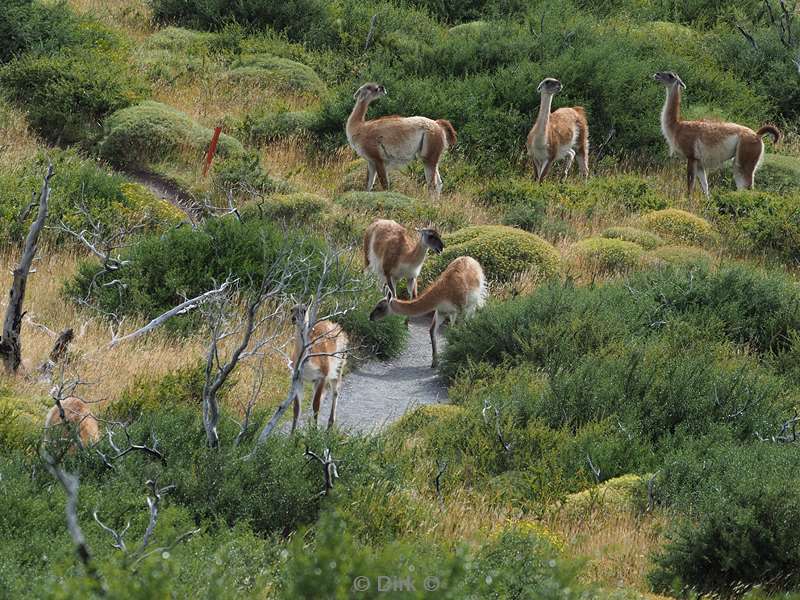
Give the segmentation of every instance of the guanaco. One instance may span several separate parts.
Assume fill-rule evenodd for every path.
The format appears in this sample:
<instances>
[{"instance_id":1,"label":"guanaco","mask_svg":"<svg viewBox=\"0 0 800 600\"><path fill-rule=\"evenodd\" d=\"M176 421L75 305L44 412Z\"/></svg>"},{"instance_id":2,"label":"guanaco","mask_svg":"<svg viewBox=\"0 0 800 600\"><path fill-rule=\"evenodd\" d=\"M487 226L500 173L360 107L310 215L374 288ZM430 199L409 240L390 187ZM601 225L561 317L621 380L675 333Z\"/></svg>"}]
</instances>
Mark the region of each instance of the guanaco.
<instances>
[{"instance_id":1,"label":"guanaco","mask_svg":"<svg viewBox=\"0 0 800 600\"><path fill-rule=\"evenodd\" d=\"M388 170L401 168L419 156L423 160L429 194L437 196L441 193L443 184L438 165L445 150L455 144L457 138L455 130L451 123L445 119L435 120L420 116L404 117L394 115L371 120L364 120L371 101L387 95L386 88L376 83L365 83L353 94L356 102L346 124L346 134L351 147L368 162L367 191L372 191L377 176L384 190L389 190Z\"/></svg>"},{"instance_id":2,"label":"guanaco","mask_svg":"<svg viewBox=\"0 0 800 600\"><path fill-rule=\"evenodd\" d=\"M328 320L320 320L311 327L308 338L309 346L306 351L307 358L302 368L302 380L313 382L314 392L312 404L314 423L317 424L322 397L327 388L331 396L331 409L328 421L328 429L334 425L338 397L342 382L342 374L346 361L346 356L349 339L340 326ZM297 364L304 346L302 332L308 325L308 307L302 304L297 304L291 309L292 321L295 327L296 340L293 356L293 364ZM297 388L293 403L293 412L292 433L296 429L300 415L303 396L302 385Z\"/></svg>"},{"instance_id":3,"label":"guanaco","mask_svg":"<svg viewBox=\"0 0 800 600\"><path fill-rule=\"evenodd\" d=\"M562 177L566 178L576 157L577 157L580 172L584 179L589 175L588 163L589 142L588 137L588 124L584 108L579 106L561 108L551 113L553 96L563 89L561 82L552 78L545 78L537 88L541 98L538 116L528 135L526 146L534 166L534 174L537 181L543 182L554 162L565 157L568 161Z\"/></svg>"},{"instance_id":4,"label":"guanaco","mask_svg":"<svg viewBox=\"0 0 800 600\"><path fill-rule=\"evenodd\" d=\"M432 369L438 365L436 333L440 325L448 318L453 325L459 317L468 318L485 303L487 292L484 273L478 261L471 257L463 256L453 260L436 280L416 299L407 301L396 299L391 292L375 306L369 317L371 321L379 320L391 314L404 315L410 317L434 313L430 327L430 336L432 351Z\"/></svg>"},{"instance_id":5,"label":"guanaco","mask_svg":"<svg viewBox=\"0 0 800 600\"><path fill-rule=\"evenodd\" d=\"M764 151L763 136L769 134L776 144L780 139L781 132L773 125L764 125L757 131L735 123L705 120L685 121L680 118L681 96L686 84L673 72L660 72L653 75L654 79L666 87L666 98L661 115L661 129L670 149L670 155L677 153L687 159L687 192L690 198L694 188L695 178L699 179L703 193L708 197L709 191L707 172L717 169L727 160L734 159L733 170L737 189L753 189L755 171L760 165Z\"/></svg>"},{"instance_id":6,"label":"guanaco","mask_svg":"<svg viewBox=\"0 0 800 600\"><path fill-rule=\"evenodd\" d=\"M71 438L66 423L70 423L76 425L81 445L85 447L100 440L100 433L97 421L90 411L86 403L76 397L70 397L60 401L64 414L63 420L58 406L53 406L46 415L45 422L45 433L48 440L50 431L58 427L62 430L60 437L63 441Z\"/></svg>"},{"instance_id":7,"label":"guanaco","mask_svg":"<svg viewBox=\"0 0 800 600\"><path fill-rule=\"evenodd\" d=\"M418 296L417 279L429 249L437 254L442 252L444 244L438 232L433 228L416 229L416 235L412 235L402 226L393 220L377 219L368 226L364 235L363 246L365 266L377 276L382 287L387 286L392 295L397 297L396 284L400 279L406 278L410 300Z\"/></svg>"}]
</instances>

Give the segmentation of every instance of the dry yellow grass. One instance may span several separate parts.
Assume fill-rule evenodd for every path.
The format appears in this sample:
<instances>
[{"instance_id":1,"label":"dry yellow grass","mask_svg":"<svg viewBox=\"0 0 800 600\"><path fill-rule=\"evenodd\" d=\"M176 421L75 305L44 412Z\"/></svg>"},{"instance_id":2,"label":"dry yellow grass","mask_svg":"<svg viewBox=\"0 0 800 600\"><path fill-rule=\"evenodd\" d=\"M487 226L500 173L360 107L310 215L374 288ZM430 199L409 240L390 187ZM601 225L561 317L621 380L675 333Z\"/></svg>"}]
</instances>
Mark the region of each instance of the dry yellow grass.
<instances>
[{"instance_id":1,"label":"dry yellow grass","mask_svg":"<svg viewBox=\"0 0 800 600\"><path fill-rule=\"evenodd\" d=\"M113 29L121 29L135 41L140 41L155 30L152 21L152 13L147 0L68 0L68 5L78 13L89 15Z\"/></svg>"},{"instance_id":2,"label":"dry yellow grass","mask_svg":"<svg viewBox=\"0 0 800 600\"><path fill-rule=\"evenodd\" d=\"M0 376L0 383L21 398L26 398L40 409L43 418L47 407L41 399L47 397L51 385L37 379L37 368L47 358L55 339L41 325L54 332L73 326L77 337L70 347L71 360L67 377L72 378L77 375L89 384L80 391L81 396L102 406L119 398L122 392L141 378L153 380L181 368L197 365L205 355L207 341L201 333L183 339L168 335L162 330L157 330L134 341L121 344L113 349L107 348L112 335L107 322L77 307L60 296L62 283L75 272L79 257L65 252L53 253L43 250L35 264L36 272L29 277L25 306L27 314L22 330L23 366L17 377ZM281 357L269 354L264 361L264 382L259 395L258 406L276 405L285 395L288 385L288 371ZM235 413L241 412L250 397L253 382L255 361L251 360L235 372L234 385L227 397L229 408ZM0 257L0 290L9 290L12 270L17 257L8 253ZM123 333L133 331L144 322L124 322ZM290 335L287 329L279 326L280 342L286 341ZM0 314L4 314L7 303L4 292Z\"/></svg>"},{"instance_id":3,"label":"dry yellow grass","mask_svg":"<svg viewBox=\"0 0 800 600\"><path fill-rule=\"evenodd\" d=\"M546 527L566 540L568 554L585 557L588 562L581 575L585 581L598 583L610 588L617 587L631 588L643 592L648 592L646 574L649 568L651 555L663 542L662 531L667 518L659 512L638 515L629 510L619 510L608 507L601 510L594 510L579 514L570 514L566 512L557 512L550 515L544 521Z\"/></svg>"},{"instance_id":4,"label":"dry yellow grass","mask_svg":"<svg viewBox=\"0 0 800 600\"><path fill-rule=\"evenodd\" d=\"M40 143L28 127L24 114L20 111L12 107L5 101L0 98L0 171L7 172L20 167L21 163L35 156L40 147Z\"/></svg>"}]
</instances>

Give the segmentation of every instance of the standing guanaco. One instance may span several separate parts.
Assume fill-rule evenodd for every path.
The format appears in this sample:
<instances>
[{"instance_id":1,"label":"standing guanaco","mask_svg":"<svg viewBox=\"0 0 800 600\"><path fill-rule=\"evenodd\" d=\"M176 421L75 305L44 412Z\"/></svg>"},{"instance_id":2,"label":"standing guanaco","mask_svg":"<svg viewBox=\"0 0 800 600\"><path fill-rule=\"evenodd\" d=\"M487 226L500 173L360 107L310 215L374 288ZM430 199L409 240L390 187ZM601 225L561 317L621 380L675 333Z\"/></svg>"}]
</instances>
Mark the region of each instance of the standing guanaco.
<instances>
[{"instance_id":1,"label":"standing guanaco","mask_svg":"<svg viewBox=\"0 0 800 600\"><path fill-rule=\"evenodd\" d=\"M437 196L441 193L443 183L437 167L445 150L456 143L456 133L451 123L445 119L435 120L420 116L405 117L391 116L370 120L364 120L370 102L387 95L385 87L376 83L365 83L353 94L356 103L346 123L346 134L351 147L368 162L367 191L372 191L377 176L384 190L389 190L387 170L400 168L420 156L424 164L426 181L430 194Z\"/></svg>"},{"instance_id":2,"label":"standing guanaco","mask_svg":"<svg viewBox=\"0 0 800 600\"><path fill-rule=\"evenodd\" d=\"M407 280L409 297L413 299L417 297L417 279L429 249L438 254L442 252L444 244L438 232L433 228L416 229L417 236L411 234L402 226L393 220L377 219L368 226L364 235L363 246L365 266L377 276L382 286L387 286L393 297L397 297L396 282L403 278Z\"/></svg>"},{"instance_id":3,"label":"standing guanaco","mask_svg":"<svg viewBox=\"0 0 800 600\"><path fill-rule=\"evenodd\" d=\"M709 196L707 173L719 167L727 160L734 158L733 172L737 189L752 189L756 172L763 157L764 147L762 137L768 133L776 144L780 140L781 132L774 125L764 125L757 131L735 123L704 120L688 121L680 119L681 94L686 85L675 72L660 72L653 75L654 79L666 87L666 98L661 115L661 129L672 154L677 153L687 159L687 192L691 198L696 177L705 195Z\"/></svg>"},{"instance_id":4,"label":"standing guanaco","mask_svg":"<svg viewBox=\"0 0 800 600\"><path fill-rule=\"evenodd\" d=\"M454 259L434 282L417 299L406 301L397 299L390 293L375 306L369 317L371 321L382 319L391 314L404 315L410 317L423 315L434 312L430 328L430 336L432 351L432 369L438 365L436 333L439 326L448 318L453 325L459 317L468 318L485 303L487 292L484 273L480 264L472 257L465 256Z\"/></svg>"},{"instance_id":5,"label":"standing guanaco","mask_svg":"<svg viewBox=\"0 0 800 600\"><path fill-rule=\"evenodd\" d=\"M536 179L540 182L544 180L555 161L567 157L567 163L563 177L567 177L576 156L581 174L584 178L588 178L588 152L589 148L588 133L588 124L584 108L579 106L561 108L551 113L552 100L554 95L563 89L561 82L552 78L545 78L537 88L541 96L539 113L535 122L527 137L527 150L533 161Z\"/></svg>"},{"instance_id":6,"label":"standing guanaco","mask_svg":"<svg viewBox=\"0 0 800 600\"><path fill-rule=\"evenodd\" d=\"M313 382L314 392L312 404L314 423L318 423L319 411L323 394L327 388L331 396L331 409L328 421L328 429L334 425L337 402L342 382L342 372L346 362L346 354L349 341L341 326L328 320L320 320L311 327L308 338L309 347L306 351L307 358L302 369L302 380ZM304 347L302 332L308 325L308 309L304 304L298 304L291 309L292 321L295 326L296 341L293 356L293 364L297 364ZM300 415L303 396L303 390L301 385L297 390L294 398L292 432L296 429Z\"/></svg>"}]
</instances>

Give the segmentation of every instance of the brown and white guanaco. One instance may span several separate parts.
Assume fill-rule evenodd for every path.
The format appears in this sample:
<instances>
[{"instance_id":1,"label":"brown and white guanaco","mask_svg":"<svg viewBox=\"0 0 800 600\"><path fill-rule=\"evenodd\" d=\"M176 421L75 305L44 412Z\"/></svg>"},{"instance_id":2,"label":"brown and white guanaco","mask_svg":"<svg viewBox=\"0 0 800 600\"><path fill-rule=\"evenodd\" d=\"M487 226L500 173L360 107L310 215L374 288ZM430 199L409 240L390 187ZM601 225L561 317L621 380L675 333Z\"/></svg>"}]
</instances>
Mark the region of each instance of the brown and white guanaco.
<instances>
[{"instance_id":1,"label":"brown and white guanaco","mask_svg":"<svg viewBox=\"0 0 800 600\"><path fill-rule=\"evenodd\" d=\"M70 439L66 423L71 423L75 425L80 439L81 445L85 447L98 441L100 437L98 423L85 402L75 397L68 397L60 402L64 413L64 418L62 419L58 406L54 406L49 410L45 419L45 437L50 440L50 432L57 428L62 430L60 437L64 441Z\"/></svg>"},{"instance_id":2,"label":"brown and white guanaco","mask_svg":"<svg viewBox=\"0 0 800 600\"><path fill-rule=\"evenodd\" d=\"M430 328L430 335L432 351L432 369L438 365L436 333L439 326L448 318L454 324L459 317L468 318L485 303L487 292L485 277L481 265L472 257L465 256L454 259L434 282L417 299L406 301L397 299L390 293L376 305L369 317L372 321L381 319L391 314L397 314L412 317L434 313Z\"/></svg>"},{"instance_id":3,"label":"brown and white guanaco","mask_svg":"<svg viewBox=\"0 0 800 600\"><path fill-rule=\"evenodd\" d=\"M536 121L528 135L526 145L533 162L537 181L542 182L555 161L566 158L567 162L563 177L567 176L576 157L581 175L586 179L589 173L588 166L588 152L589 148L588 125L584 108L579 106L559 108L551 113L553 96L563 89L561 82L552 78L546 78L537 86L541 98L539 111Z\"/></svg>"},{"instance_id":4,"label":"brown and white guanaco","mask_svg":"<svg viewBox=\"0 0 800 600\"><path fill-rule=\"evenodd\" d=\"M328 421L328 429L334 425L338 397L342 382L342 374L346 361L346 354L349 341L341 326L328 320L320 320L311 327L308 338L309 346L306 351L306 359L301 372L302 379L313 383L314 392L312 404L314 423L317 424L322 397L327 388L331 396L331 409ZM293 307L291 312L296 336L294 353L292 359L295 365L299 359L304 347L302 332L308 325L308 309L304 304L298 304ZM296 429L300 415L304 389L299 385L294 398L292 432Z\"/></svg>"},{"instance_id":5,"label":"brown and white guanaco","mask_svg":"<svg viewBox=\"0 0 800 600\"><path fill-rule=\"evenodd\" d=\"M666 87L666 98L661 115L661 129L670 149L670 155L677 153L687 159L687 191L690 198L694 188L695 178L699 180L704 195L709 196L707 172L714 170L730 159L734 159L733 171L737 189L752 189L756 170L760 165L764 151L763 136L769 134L776 144L780 139L781 132L773 125L765 125L756 131L735 123L705 120L689 121L681 119L680 114L682 88L687 87L675 72L660 72L653 75L654 79Z\"/></svg>"},{"instance_id":6,"label":"brown and white guanaco","mask_svg":"<svg viewBox=\"0 0 800 600\"><path fill-rule=\"evenodd\" d=\"M351 147L368 162L367 192L372 190L377 176L384 190L389 190L388 170L401 168L419 156L423 160L427 185L431 195L440 195L443 185L438 166L444 152L456 143L456 133L451 123L445 119L435 120L420 116L404 117L394 115L371 120L365 120L368 107L373 100L386 96L386 88L376 83L365 83L353 94L356 103L346 123L346 134Z\"/></svg>"},{"instance_id":7,"label":"brown and white guanaco","mask_svg":"<svg viewBox=\"0 0 800 600\"><path fill-rule=\"evenodd\" d=\"M438 232L433 228L416 229L416 235L411 234L402 226L393 220L377 219L368 226L364 235L363 246L365 266L376 275L382 287L387 285L393 297L397 296L396 283L404 277L407 281L409 297L413 299L417 297L417 279L429 249L438 254L442 252L444 244Z\"/></svg>"}]
</instances>

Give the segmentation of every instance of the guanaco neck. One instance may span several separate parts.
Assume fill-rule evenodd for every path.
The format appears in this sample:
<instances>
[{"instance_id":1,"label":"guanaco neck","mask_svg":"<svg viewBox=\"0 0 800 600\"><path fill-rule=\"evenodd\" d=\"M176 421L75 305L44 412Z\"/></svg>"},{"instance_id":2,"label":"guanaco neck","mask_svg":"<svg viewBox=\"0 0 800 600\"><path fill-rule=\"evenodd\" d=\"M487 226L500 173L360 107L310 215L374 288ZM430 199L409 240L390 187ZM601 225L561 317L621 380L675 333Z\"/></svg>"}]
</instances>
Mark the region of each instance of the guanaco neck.
<instances>
[{"instance_id":1,"label":"guanaco neck","mask_svg":"<svg viewBox=\"0 0 800 600\"><path fill-rule=\"evenodd\" d=\"M346 128L348 135L354 127L364 122L365 118L370 102L371 101L365 98L359 98L356 103L347 121Z\"/></svg>"},{"instance_id":2,"label":"guanaco neck","mask_svg":"<svg viewBox=\"0 0 800 600\"><path fill-rule=\"evenodd\" d=\"M393 313L411 317L416 316L424 315L434 311L440 303L436 290L428 289L415 300L404 300L392 299L389 303L390 309Z\"/></svg>"},{"instance_id":3,"label":"guanaco neck","mask_svg":"<svg viewBox=\"0 0 800 600\"><path fill-rule=\"evenodd\" d=\"M420 265L424 260L427 254L428 247L424 241L422 236L420 235L415 246L414 247L409 258L409 262L414 265Z\"/></svg>"},{"instance_id":4,"label":"guanaco neck","mask_svg":"<svg viewBox=\"0 0 800 600\"><path fill-rule=\"evenodd\" d=\"M677 83L672 86L667 88L664 106L662 110L661 121L662 128L665 134L674 130L680 121L681 90L681 86Z\"/></svg>"},{"instance_id":5,"label":"guanaco neck","mask_svg":"<svg viewBox=\"0 0 800 600\"><path fill-rule=\"evenodd\" d=\"M541 95L539 111L535 127L535 139L538 141L546 141L547 131L549 123L553 97L553 95L543 92Z\"/></svg>"}]
</instances>

